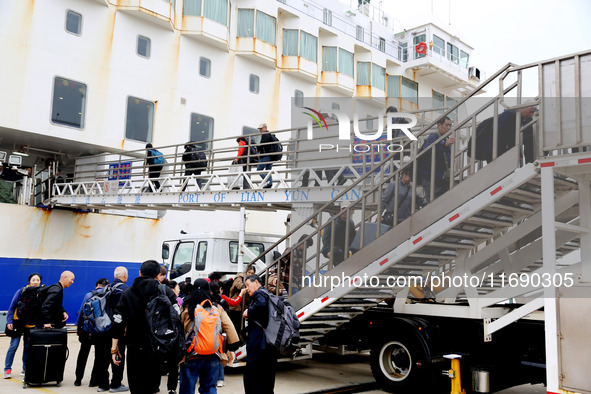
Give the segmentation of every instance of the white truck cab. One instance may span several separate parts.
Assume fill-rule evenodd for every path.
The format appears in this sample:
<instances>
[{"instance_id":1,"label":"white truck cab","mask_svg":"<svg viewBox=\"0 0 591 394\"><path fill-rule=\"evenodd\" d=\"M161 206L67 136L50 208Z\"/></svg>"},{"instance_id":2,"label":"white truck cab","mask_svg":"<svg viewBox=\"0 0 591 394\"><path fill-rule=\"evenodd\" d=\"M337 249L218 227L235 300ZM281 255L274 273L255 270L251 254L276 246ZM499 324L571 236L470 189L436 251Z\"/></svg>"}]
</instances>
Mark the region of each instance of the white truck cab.
<instances>
[{"instance_id":1,"label":"white truck cab","mask_svg":"<svg viewBox=\"0 0 591 394\"><path fill-rule=\"evenodd\" d=\"M168 271L168 279L180 282L187 280L193 281L198 278L206 278L211 272L217 272L224 276L234 276L238 270L239 242L239 231L215 231L181 235L178 239L164 241L162 247L162 256L163 262ZM275 243L279 237L269 235L245 233L244 267L257 256ZM268 261L257 261L257 270L262 268L270 262L274 253L270 253L265 257Z\"/></svg>"}]
</instances>

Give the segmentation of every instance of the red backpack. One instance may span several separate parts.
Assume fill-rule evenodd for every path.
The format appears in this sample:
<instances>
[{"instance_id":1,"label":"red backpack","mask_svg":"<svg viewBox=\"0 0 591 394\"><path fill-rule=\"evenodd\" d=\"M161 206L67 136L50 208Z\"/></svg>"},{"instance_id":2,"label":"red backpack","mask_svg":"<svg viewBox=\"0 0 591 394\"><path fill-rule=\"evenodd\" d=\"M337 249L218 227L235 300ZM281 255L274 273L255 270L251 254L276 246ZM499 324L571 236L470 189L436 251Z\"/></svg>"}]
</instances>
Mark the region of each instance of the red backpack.
<instances>
[{"instance_id":1,"label":"red backpack","mask_svg":"<svg viewBox=\"0 0 591 394\"><path fill-rule=\"evenodd\" d=\"M223 340L220 312L217 307L213 306L210 300L205 300L200 304L195 307L194 326L187 338L187 353L190 355L212 355L219 351L222 352ZM205 303L209 303L209 307L205 307Z\"/></svg>"}]
</instances>

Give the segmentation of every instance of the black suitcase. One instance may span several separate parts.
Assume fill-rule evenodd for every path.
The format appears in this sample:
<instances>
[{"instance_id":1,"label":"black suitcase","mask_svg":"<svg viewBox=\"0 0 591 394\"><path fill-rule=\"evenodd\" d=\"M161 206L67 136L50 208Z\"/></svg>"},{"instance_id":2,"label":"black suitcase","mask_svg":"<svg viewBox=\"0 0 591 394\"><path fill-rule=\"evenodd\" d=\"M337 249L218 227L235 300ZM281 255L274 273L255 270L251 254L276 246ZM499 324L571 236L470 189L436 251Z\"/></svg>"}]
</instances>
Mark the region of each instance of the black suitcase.
<instances>
[{"instance_id":1,"label":"black suitcase","mask_svg":"<svg viewBox=\"0 0 591 394\"><path fill-rule=\"evenodd\" d=\"M68 356L67 339L67 329L31 329L27 349L27 358L25 368L25 376L23 382L23 388L26 388L27 384L34 385L39 385L49 382L56 382L58 387L63 380L65 364Z\"/></svg>"}]
</instances>

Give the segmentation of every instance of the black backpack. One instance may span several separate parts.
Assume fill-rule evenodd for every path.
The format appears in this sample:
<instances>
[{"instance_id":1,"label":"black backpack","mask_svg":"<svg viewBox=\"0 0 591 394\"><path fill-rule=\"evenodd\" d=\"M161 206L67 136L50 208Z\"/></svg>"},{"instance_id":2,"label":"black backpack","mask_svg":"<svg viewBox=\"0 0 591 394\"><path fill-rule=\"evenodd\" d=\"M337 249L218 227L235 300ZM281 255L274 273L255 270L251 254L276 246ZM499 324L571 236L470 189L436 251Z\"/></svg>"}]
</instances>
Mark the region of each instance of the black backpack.
<instances>
[{"instance_id":1,"label":"black backpack","mask_svg":"<svg viewBox=\"0 0 591 394\"><path fill-rule=\"evenodd\" d=\"M491 117L486 119L479 124L476 129L476 148L474 156L475 160L485 160L488 162L492 161L493 137L493 117ZM468 157L472 157L472 137L468 140L467 153Z\"/></svg>"},{"instance_id":2,"label":"black backpack","mask_svg":"<svg viewBox=\"0 0 591 394\"><path fill-rule=\"evenodd\" d=\"M195 158L192 160L198 160L197 164L196 162L196 167L199 168L203 168L207 167L207 158L205 154L201 151L196 151L198 152L194 152L194 154Z\"/></svg>"},{"instance_id":3,"label":"black backpack","mask_svg":"<svg viewBox=\"0 0 591 394\"><path fill-rule=\"evenodd\" d=\"M254 322L264 329L267 344L276 348L281 355L290 356L294 354L299 348L300 333L299 332L300 322L292 306L285 300L281 297L264 290L268 298L268 323L266 327L262 327L257 321Z\"/></svg>"},{"instance_id":4,"label":"black backpack","mask_svg":"<svg viewBox=\"0 0 591 394\"><path fill-rule=\"evenodd\" d=\"M35 325L37 322L41 307L45 297L48 287L43 285L41 286L29 286L24 288L15 309L17 319L21 324L30 325Z\"/></svg>"},{"instance_id":5,"label":"black backpack","mask_svg":"<svg viewBox=\"0 0 591 394\"><path fill-rule=\"evenodd\" d=\"M185 351L184 334L184 330L181 322L179 310L177 304L173 305L166 294L166 285L158 284L159 293L149 301L146 307L146 318L148 325L151 348L157 359L166 360L170 360L175 359L176 363L181 360Z\"/></svg>"},{"instance_id":6,"label":"black backpack","mask_svg":"<svg viewBox=\"0 0 591 394\"><path fill-rule=\"evenodd\" d=\"M269 152L274 154L269 155L272 162L273 161L280 161L282 158L283 152L283 148L277 137L273 134L271 134L271 139L277 143L271 144L269 146Z\"/></svg>"}]
</instances>

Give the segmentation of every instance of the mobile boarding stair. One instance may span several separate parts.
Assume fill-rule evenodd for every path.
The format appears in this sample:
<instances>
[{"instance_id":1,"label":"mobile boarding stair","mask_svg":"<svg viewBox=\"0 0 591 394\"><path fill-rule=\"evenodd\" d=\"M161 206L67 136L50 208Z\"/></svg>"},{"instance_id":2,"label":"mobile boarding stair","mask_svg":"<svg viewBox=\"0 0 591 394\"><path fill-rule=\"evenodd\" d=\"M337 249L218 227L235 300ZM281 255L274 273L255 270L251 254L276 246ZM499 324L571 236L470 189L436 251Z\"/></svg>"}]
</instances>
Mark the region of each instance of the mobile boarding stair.
<instances>
[{"instance_id":1,"label":"mobile boarding stair","mask_svg":"<svg viewBox=\"0 0 591 394\"><path fill-rule=\"evenodd\" d=\"M398 182L401 170L395 164L404 162L400 156L393 155L377 164L350 187L362 186L363 195L350 205L340 204L346 189L298 225L284 239L305 233L315 242L312 249L305 248L306 238L292 246L292 251L301 246L304 263L300 272L294 272L293 254L290 276L289 299L301 322L302 345L310 344L372 307L392 298L395 313L483 319L485 330L483 340L490 341L493 333L522 318L545 319L548 392L561 388L590 389L572 373L571 380L559 379L558 357L569 357L559 348L557 331L560 319L558 289L588 285L591 280L591 151L591 123L588 103L573 99L591 94L591 53L578 54L524 66L507 65L484 83L499 80L499 93L466 118L459 120L441 140L467 129L471 136L486 112L497 115L503 106L519 110L529 106L521 96L522 74L533 70L538 73L539 113L531 122L522 126L518 115L516 130L532 126L537 130L536 162L524 164L521 155L521 135L515 132L516 146L499 157L493 146L493 161L485 165L466 155L466 146L453 144L450 190L420 210L416 210L417 162L423 154L435 156L433 149L420 152L409 142L404 151L410 153L411 160L403 166L413 168L413 215L390 230L378 230L374 241L364 245L364 232L375 222L375 229L382 229L380 196L391 181ZM322 235L344 211L361 234L361 248L338 265L321 255ZM433 286L434 293L428 291L436 276L461 277L465 274L468 280L454 285ZM550 275L556 287L543 285L533 278L542 278L544 274ZM521 307L503 308L497 304L515 299ZM331 253L341 246L333 235L330 246ZM276 261L266 271L281 270L280 261ZM425 279L419 284L408 285L412 277ZM510 107L508 96L515 91L514 104ZM387 280L393 277L409 280L392 283ZM421 135L435 126L435 121L422 130ZM472 98L475 92L456 105L461 105ZM303 286L296 283L303 277L308 279ZM345 281L332 282L333 278L345 278ZM362 278L374 278L371 283L364 282ZM420 302L427 297L437 302ZM473 151L477 141L472 137ZM494 142L498 131L495 123Z\"/></svg>"}]
</instances>

